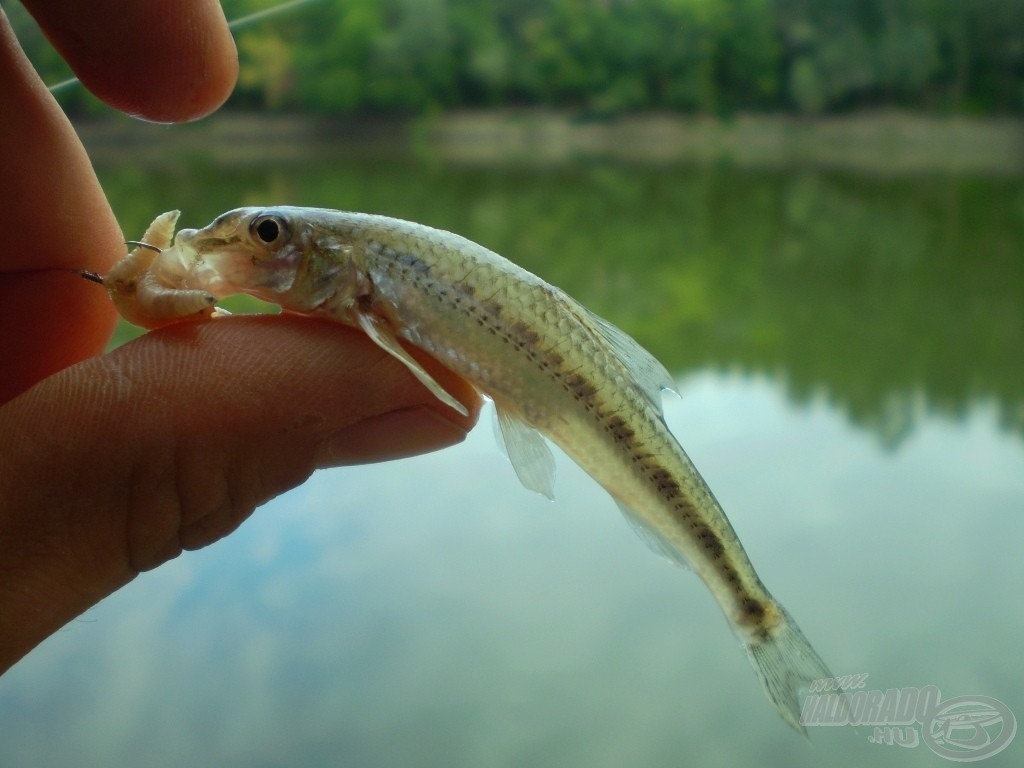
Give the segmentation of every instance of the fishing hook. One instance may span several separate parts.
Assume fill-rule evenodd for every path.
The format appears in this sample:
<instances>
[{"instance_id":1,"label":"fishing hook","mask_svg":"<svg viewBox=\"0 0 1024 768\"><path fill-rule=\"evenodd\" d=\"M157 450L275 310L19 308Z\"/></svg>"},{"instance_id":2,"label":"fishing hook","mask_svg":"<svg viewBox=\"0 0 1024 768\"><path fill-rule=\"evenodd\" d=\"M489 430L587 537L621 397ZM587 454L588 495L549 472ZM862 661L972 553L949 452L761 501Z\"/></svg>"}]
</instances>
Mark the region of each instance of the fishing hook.
<instances>
[{"instance_id":1,"label":"fishing hook","mask_svg":"<svg viewBox=\"0 0 1024 768\"><path fill-rule=\"evenodd\" d=\"M135 247L141 247L149 249L154 251L158 253L162 253L162 249L158 247L148 243L141 241L132 240L128 240L123 244Z\"/></svg>"},{"instance_id":2,"label":"fishing hook","mask_svg":"<svg viewBox=\"0 0 1024 768\"><path fill-rule=\"evenodd\" d=\"M100 284L104 284L104 278L97 273L90 270L80 269L69 270L76 273L85 279ZM152 244L141 241L133 240L127 240L124 245L145 248L154 251L158 253L162 253L162 249Z\"/></svg>"}]
</instances>

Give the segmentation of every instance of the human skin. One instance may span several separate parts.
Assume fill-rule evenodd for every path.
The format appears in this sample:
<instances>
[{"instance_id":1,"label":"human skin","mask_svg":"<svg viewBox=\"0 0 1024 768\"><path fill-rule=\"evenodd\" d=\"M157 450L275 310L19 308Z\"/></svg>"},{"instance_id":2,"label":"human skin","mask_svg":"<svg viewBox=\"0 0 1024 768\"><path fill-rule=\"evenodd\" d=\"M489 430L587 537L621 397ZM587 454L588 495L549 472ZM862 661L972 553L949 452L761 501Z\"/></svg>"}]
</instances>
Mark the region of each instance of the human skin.
<instances>
[{"instance_id":1,"label":"human skin","mask_svg":"<svg viewBox=\"0 0 1024 768\"><path fill-rule=\"evenodd\" d=\"M439 402L399 363L357 332L335 324L298 317L235 317L163 328L104 355L117 316L103 290L67 270L86 269L102 274L125 252L123 236L72 127L23 56L5 19L0 15L0 89L6 116L0 123L1 232L0 267L0 627L0 673L46 637L139 574L191 549L203 547L233 531L258 505L305 480L315 468L384 460L432 450L461 441L478 415L480 399L470 386L426 358L421 361L471 412L466 418ZM121 111L151 120L175 122L199 118L215 110L228 96L238 73L235 48L219 5L211 0L97 0L87 3L29 0L24 2L87 88Z\"/></svg>"}]
</instances>

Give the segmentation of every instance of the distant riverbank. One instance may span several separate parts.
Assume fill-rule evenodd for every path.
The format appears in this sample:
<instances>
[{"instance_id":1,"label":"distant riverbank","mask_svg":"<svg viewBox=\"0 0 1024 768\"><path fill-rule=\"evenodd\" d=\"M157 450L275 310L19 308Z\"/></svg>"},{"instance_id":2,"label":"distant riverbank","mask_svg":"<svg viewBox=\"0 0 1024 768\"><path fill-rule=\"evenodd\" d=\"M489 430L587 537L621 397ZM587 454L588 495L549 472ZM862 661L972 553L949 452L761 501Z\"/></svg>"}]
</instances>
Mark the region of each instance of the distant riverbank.
<instances>
[{"instance_id":1,"label":"distant riverbank","mask_svg":"<svg viewBox=\"0 0 1024 768\"><path fill-rule=\"evenodd\" d=\"M79 130L96 163L130 160L142 164L173 162L178 153L205 153L229 163L257 162L268 155L308 157L310 152L360 152L368 154L420 154L446 162L477 165L514 164L555 165L582 160L607 160L626 163L681 165L729 164L750 168L823 167L886 175L938 173L1024 174L1024 122L1012 119L936 118L898 112L884 112L814 119L765 115L745 115L726 120L665 114L648 114L606 119L583 119L556 112L502 110L450 113L415 119L358 118L338 119L223 113L191 125L161 126L120 118L80 123Z\"/></svg>"}]
</instances>

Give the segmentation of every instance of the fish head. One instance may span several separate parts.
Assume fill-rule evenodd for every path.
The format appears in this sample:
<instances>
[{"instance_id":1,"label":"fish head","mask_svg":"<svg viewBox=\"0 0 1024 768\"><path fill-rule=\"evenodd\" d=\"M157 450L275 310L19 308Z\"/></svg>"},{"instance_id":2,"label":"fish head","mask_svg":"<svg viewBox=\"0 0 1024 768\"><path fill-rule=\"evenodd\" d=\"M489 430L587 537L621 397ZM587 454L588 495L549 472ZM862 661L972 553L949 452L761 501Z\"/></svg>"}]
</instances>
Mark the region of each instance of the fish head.
<instances>
[{"instance_id":1,"label":"fish head","mask_svg":"<svg viewBox=\"0 0 1024 768\"><path fill-rule=\"evenodd\" d=\"M201 229L182 229L176 235L173 248L189 256L189 267L193 284L219 297L241 292L248 293L273 300L293 287L305 252L303 230L284 209L262 208L239 208L223 214Z\"/></svg>"},{"instance_id":2,"label":"fish head","mask_svg":"<svg viewBox=\"0 0 1024 768\"><path fill-rule=\"evenodd\" d=\"M353 268L348 248L315 214L316 209L280 206L264 208L248 207L226 212L202 229L183 229L176 235L174 247L190 255L192 284L220 298L235 293L245 293L298 312L314 310L339 289L338 276Z\"/></svg>"}]
</instances>

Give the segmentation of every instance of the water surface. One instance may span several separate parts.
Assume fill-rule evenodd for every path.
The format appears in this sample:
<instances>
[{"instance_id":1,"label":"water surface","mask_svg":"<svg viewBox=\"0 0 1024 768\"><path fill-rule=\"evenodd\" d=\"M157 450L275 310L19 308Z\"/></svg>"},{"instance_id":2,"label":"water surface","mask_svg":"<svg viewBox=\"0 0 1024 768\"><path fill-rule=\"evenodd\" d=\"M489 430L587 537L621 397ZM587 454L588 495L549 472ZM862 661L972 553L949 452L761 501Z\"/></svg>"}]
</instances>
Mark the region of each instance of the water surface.
<instances>
[{"instance_id":1,"label":"water surface","mask_svg":"<svg viewBox=\"0 0 1024 768\"><path fill-rule=\"evenodd\" d=\"M281 161L269 156L242 167L201 155L145 169L127 162L98 169L127 234L139 234L156 212L180 206L183 226L195 226L234 206L283 203L355 209L409 218L464 233L543 275L633 334L675 373L681 398L666 398L666 418L718 496L768 586L787 606L837 674L868 673L868 689L936 685L944 696L994 696L1024 718L1024 680L1018 652L1024 624L1021 514L1024 510L1024 181L950 176L889 179L812 171L756 172L721 167L656 170L597 164L514 170L466 169L423 160L381 161L337 156ZM231 538L144 575L51 638L0 680L0 765L674 766L679 765L883 766L947 764L927 749L869 743L872 728L813 728L813 748L787 729L772 711L720 613L697 578L648 553L601 489L561 456L554 505L523 489L495 446L486 414L464 445L428 456L383 465L326 471L262 508ZM982 764L1019 764L1022 740Z\"/></svg>"}]
</instances>

